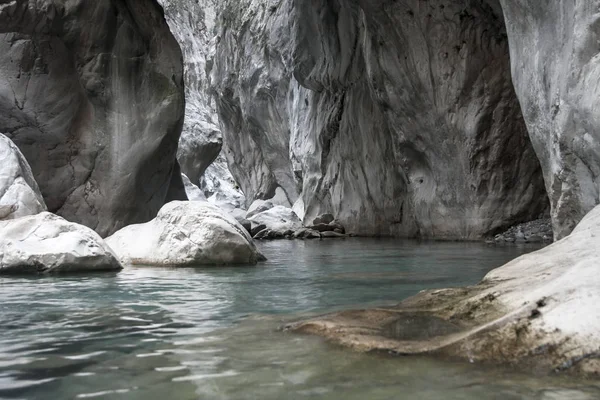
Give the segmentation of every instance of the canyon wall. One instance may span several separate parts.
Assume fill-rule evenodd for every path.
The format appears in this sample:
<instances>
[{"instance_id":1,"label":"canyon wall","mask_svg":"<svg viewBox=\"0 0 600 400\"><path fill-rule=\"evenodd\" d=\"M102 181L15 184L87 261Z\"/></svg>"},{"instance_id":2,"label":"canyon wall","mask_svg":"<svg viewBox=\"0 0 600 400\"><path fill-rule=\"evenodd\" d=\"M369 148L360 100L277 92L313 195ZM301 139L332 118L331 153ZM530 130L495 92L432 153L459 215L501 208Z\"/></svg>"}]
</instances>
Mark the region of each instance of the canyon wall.
<instances>
[{"instance_id":1,"label":"canyon wall","mask_svg":"<svg viewBox=\"0 0 600 400\"><path fill-rule=\"evenodd\" d=\"M154 0L121 0L109 1L19 0L0 4L0 129L17 144L29 162L49 210L75 222L87 225L102 235L107 235L126 225L152 219L167 200L186 197L175 157L184 115L183 73L181 52L164 19L161 7Z\"/></svg>"},{"instance_id":2,"label":"canyon wall","mask_svg":"<svg viewBox=\"0 0 600 400\"><path fill-rule=\"evenodd\" d=\"M502 0L510 44L513 80L529 130L530 137L541 163L552 208L553 225L556 238L561 238L569 234L581 219L600 202L600 104L599 100L600 88L600 1L566 2L558 0L533 1L525 0Z\"/></svg>"},{"instance_id":3,"label":"canyon wall","mask_svg":"<svg viewBox=\"0 0 600 400\"><path fill-rule=\"evenodd\" d=\"M501 8L497 2L404 0L398 1L326 0L238 0L223 2L219 11L216 49L212 77L227 157L231 170L249 199L277 197L279 202L294 204L307 221L322 213L331 212L351 231L358 234L463 239L479 238L517 222L532 219L546 212L548 203L540 166L531 144L511 80L508 40Z\"/></svg>"}]
</instances>

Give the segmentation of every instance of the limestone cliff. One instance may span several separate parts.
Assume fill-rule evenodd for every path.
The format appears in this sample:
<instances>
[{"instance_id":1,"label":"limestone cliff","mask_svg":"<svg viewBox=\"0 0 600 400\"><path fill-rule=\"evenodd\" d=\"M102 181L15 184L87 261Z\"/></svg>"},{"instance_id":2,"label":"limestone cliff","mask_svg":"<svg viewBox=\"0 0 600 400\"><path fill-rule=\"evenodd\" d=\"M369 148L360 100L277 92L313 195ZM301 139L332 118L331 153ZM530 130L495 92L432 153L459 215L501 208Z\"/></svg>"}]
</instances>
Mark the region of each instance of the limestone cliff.
<instances>
[{"instance_id":1,"label":"limestone cliff","mask_svg":"<svg viewBox=\"0 0 600 400\"><path fill-rule=\"evenodd\" d=\"M600 61L598 43L600 35L600 2L596 0L580 2L566 2L555 0L539 2L524 0L501 0L507 23L514 84L519 97L531 139L541 163L551 204L555 236L560 239L570 233L576 225L595 205L600 203L600 104L597 99L600 92Z\"/></svg>"},{"instance_id":2,"label":"limestone cliff","mask_svg":"<svg viewBox=\"0 0 600 400\"><path fill-rule=\"evenodd\" d=\"M105 236L126 225L152 219L167 199L185 196L175 156L184 116L184 102L181 52L164 19L162 9L155 0L119 0L111 1L19 0L0 3L0 129L17 144L29 162L49 209L70 220L87 225Z\"/></svg>"},{"instance_id":3,"label":"limestone cliff","mask_svg":"<svg viewBox=\"0 0 600 400\"><path fill-rule=\"evenodd\" d=\"M540 165L532 147L511 81L508 39L501 9L497 2L399 0L394 2L385 1L231 0L221 4L213 78L225 147L231 170L249 199L271 198L280 187L290 204L299 200L307 221L322 213L331 212L354 233L465 239L477 238L514 223L536 218L548 208Z\"/></svg>"}]
</instances>

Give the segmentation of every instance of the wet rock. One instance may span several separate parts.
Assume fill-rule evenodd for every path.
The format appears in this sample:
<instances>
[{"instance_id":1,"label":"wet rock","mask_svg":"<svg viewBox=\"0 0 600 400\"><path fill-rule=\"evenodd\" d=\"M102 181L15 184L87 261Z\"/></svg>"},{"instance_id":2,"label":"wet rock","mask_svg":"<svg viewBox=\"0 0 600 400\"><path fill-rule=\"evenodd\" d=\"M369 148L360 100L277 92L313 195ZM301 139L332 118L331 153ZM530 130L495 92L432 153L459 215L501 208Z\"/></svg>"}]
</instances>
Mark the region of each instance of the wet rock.
<instances>
[{"instance_id":1,"label":"wet rock","mask_svg":"<svg viewBox=\"0 0 600 400\"><path fill-rule=\"evenodd\" d=\"M321 237L321 233L317 231L310 229L306 228L302 228L293 233L293 238L298 239L320 239Z\"/></svg>"},{"instance_id":2,"label":"wet rock","mask_svg":"<svg viewBox=\"0 0 600 400\"><path fill-rule=\"evenodd\" d=\"M323 231L325 232L321 232L321 237L324 238L345 238L346 236L346 235L332 231Z\"/></svg>"},{"instance_id":3,"label":"wet rock","mask_svg":"<svg viewBox=\"0 0 600 400\"><path fill-rule=\"evenodd\" d=\"M97 233L84 226L69 222L58 216L47 212L37 214L0 222L0 274L43 274L110 271L118 271L123 268L110 248Z\"/></svg>"},{"instance_id":4,"label":"wet rock","mask_svg":"<svg viewBox=\"0 0 600 400\"><path fill-rule=\"evenodd\" d=\"M233 218L217 207L206 202L170 202L162 208L155 219L147 223L128 226L106 239L108 243L125 264L188 266L200 265L253 264L264 259L255 246L246 229Z\"/></svg>"},{"instance_id":5,"label":"wet rock","mask_svg":"<svg viewBox=\"0 0 600 400\"><path fill-rule=\"evenodd\" d=\"M13 219L29 215L34 215L47 210L41 193L34 178L30 167L25 158L15 144L5 136L0 133L0 220L6 220Z\"/></svg>"},{"instance_id":6,"label":"wet rock","mask_svg":"<svg viewBox=\"0 0 600 400\"><path fill-rule=\"evenodd\" d=\"M600 232L600 205L586 216L569 236L536 252L518 258L491 272L477 286L462 288L428 290L406 300L395 307L343 311L291 324L285 328L293 331L320 335L360 351L378 350L406 356L420 354L458 357L468 359L472 362L489 361L548 371L572 371L582 373L600 374L600 364L595 361L600 343L600 311L597 306L600 299L600 275L596 272L600 261L600 249L597 245Z\"/></svg>"},{"instance_id":7,"label":"wet rock","mask_svg":"<svg viewBox=\"0 0 600 400\"><path fill-rule=\"evenodd\" d=\"M181 51L164 19L162 9L155 0L116 1L56 0L2 2L0 13L0 130L15 142L29 162L49 210L93 229L105 236L128 224L150 220L171 196L185 196L175 156L184 117L184 95Z\"/></svg>"}]
</instances>

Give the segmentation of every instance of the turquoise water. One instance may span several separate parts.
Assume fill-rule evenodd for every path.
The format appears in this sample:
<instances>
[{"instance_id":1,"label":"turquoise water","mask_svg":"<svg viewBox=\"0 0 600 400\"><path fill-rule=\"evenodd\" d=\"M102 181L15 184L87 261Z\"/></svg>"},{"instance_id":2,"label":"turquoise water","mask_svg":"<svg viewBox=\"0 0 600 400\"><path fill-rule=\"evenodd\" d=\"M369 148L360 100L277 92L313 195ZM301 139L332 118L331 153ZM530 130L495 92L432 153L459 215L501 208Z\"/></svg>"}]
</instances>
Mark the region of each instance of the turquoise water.
<instances>
[{"instance_id":1,"label":"turquoise water","mask_svg":"<svg viewBox=\"0 0 600 400\"><path fill-rule=\"evenodd\" d=\"M0 398L11 399L451 399L600 399L600 385L559 377L528 375L509 370L420 358L402 358L354 353L323 342L318 338L279 332L276 327L301 315L359 306L395 303L426 288L474 284L490 270L536 247L492 247L477 243L425 243L384 240L353 239L338 241L282 241L259 244L269 261L256 267L177 269L135 267L114 275L29 278L0 278Z\"/></svg>"}]
</instances>

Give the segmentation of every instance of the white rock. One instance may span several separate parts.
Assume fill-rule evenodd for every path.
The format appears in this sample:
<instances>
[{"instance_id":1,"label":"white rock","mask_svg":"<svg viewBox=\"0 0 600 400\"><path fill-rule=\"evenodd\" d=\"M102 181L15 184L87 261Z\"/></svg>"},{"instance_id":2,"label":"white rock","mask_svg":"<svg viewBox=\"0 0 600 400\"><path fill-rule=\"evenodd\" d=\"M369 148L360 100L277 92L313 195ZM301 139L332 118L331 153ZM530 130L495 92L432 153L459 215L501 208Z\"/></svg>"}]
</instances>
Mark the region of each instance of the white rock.
<instances>
[{"instance_id":1,"label":"white rock","mask_svg":"<svg viewBox=\"0 0 600 400\"><path fill-rule=\"evenodd\" d=\"M87 227L69 222L58 216L47 212L43 212L36 215L0 222L0 273L16 274L33 273L53 273L115 271L120 270L122 267L108 246L97 233Z\"/></svg>"},{"instance_id":2,"label":"white rock","mask_svg":"<svg viewBox=\"0 0 600 400\"><path fill-rule=\"evenodd\" d=\"M189 201L205 201L207 200L204 194L199 187L192 183L186 175L182 173L182 178L184 185L185 191Z\"/></svg>"},{"instance_id":3,"label":"white rock","mask_svg":"<svg viewBox=\"0 0 600 400\"><path fill-rule=\"evenodd\" d=\"M128 226L106 239L108 243L125 263L148 265L175 265L179 266L198 265L253 264L264 259L258 251L246 230L231 216L226 214L217 207L206 202L177 202L167 203L159 212L156 218L148 223Z\"/></svg>"},{"instance_id":4,"label":"white rock","mask_svg":"<svg viewBox=\"0 0 600 400\"><path fill-rule=\"evenodd\" d=\"M42 195L34 178L30 167L23 155L14 143L4 135L0 134L0 220L5 220L17 218L29 215L34 215L46 210L46 206Z\"/></svg>"},{"instance_id":5,"label":"white rock","mask_svg":"<svg viewBox=\"0 0 600 400\"><path fill-rule=\"evenodd\" d=\"M246 218L251 218L257 214L268 210L276 206L272 203L273 202L258 199L253 202L248 209L246 214Z\"/></svg>"},{"instance_id":6,"label":"white rock","mask_svg":"<svg viewBox=\"0 0 600 400\"><path fill-rule=\"evenodd\" d=\"M302 222L294 212L289 208L282 206L275 206L264 211L258 213L247 219L254 224L260 225L264 224L269 229L273 231L284 232L290 230L295 231L302 228Z\"/></svg>"}]
</instances>

